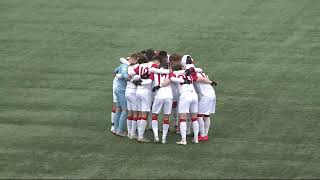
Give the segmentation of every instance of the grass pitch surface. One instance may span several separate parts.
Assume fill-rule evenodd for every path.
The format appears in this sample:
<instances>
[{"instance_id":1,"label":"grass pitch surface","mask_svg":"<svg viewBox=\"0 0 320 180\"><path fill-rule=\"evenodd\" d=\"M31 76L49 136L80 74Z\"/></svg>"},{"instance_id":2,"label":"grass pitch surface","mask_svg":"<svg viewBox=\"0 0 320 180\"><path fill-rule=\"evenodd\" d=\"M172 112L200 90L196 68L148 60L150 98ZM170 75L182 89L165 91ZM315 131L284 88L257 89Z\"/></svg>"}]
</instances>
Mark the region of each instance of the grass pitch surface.
<instances>
[{"instance_id":1,"label":"grass pitch surface","mask_svg":"<svg viewBox=\"0 0 320 180\"><path fill-rule=\"evenodd\" d=\"M0 0L0 178L320 178L320 141L319 137L320 99L319 83L320 79L320 0L229 0L173 1L87 0ZM216 90L218 99L216 116L213 120L214 129L210 131L210 142L182 147L174 144L179 137L170 133L168 145L150 144L142 144L112 136L109 132L112 95L112 69L117 66L119 57L150 47L183 54L187 53L193 55L199 65L214 79L220 82Z\"/></svg>"}]
</instances>

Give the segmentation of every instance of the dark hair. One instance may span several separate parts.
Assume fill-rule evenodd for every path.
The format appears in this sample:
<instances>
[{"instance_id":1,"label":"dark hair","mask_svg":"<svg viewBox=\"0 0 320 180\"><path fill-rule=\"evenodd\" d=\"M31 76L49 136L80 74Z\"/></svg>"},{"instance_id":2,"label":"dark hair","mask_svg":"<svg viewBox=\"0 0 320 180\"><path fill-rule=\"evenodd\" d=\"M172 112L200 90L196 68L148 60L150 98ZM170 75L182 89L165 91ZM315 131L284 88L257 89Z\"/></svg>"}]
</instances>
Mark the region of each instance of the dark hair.
<instances>
[{"instance_id":1,"label":"dark hair","mask_svg":"<svg viewBox=\"0 0 320 180\"><path fill-rule=\"evenodd\" d=\"M148 60L151 60L155 55L155 53L153 49L147 49L145 52L145 54Z\"/></svg>"},{"instance_id":2,"label":"dark hair","mask_svg":"<svg viewBox=\"0 0 320 180\"><path fill-rule=\"evenodd\" d=\"M182 69L182 65L181 64L177 64L175 65L171 68L175 71L183 70Z\"/></svg>"},{"instance_id":3,"label":"dark hair","mask_svg":"<svg viewBox=\"0 0 320 180\"><path fill-rule=\"evenodd\" d=\"M168 69L169 67L168 68L168 63L161 63L159 67L160 68Z\"/></svg>"},{"instance_id":4,"label":"dark hair","mask_svg":"<svg viewBox=\"0 0 320 180\"><path fill-rule=\"evenodd\" d=\"M141 53L139 53L139 55L137 59L139 64L147 63L148 61L146 57L144 57L146 56Z\"/></svg>"},{"instance_id":5,"label":"dark hair","mask_svg":"<svg viewBox=\"0 0 320 180\"><path fill-rule=\"evenodd\" d=\"M182 56L177 54L171 54L169 58L169 61L172 62L181 62Z\"/></svg>"},{"instance_id":6,"label":"dark hair","mask_svg":"<svg viewBox=\"0 0 320 180\"><path fill-rule=\"evenodd\" d=\"M161 57L159 56L155 56L150 60L155 61L156 60L160 62L161 64L162 60L161 62Z\"/></svg>"},{"instance_id":7,"label":"dark hair","mask_svg":"<svg viewBox=\"0 0 320 180\"><path fill-rule=\"evenodd\" d=\"M186 64L193 64L193 62L191 56L187 56L186 60Z\"/></svg>"},{"instance_id":8,"label":"dark hair","mask_svg":"<svg viewBox=\"0 0 320 180\"><path fill-rule=\"evenodd\" d=\"M168 51L161 50L160 52L159 50L158 56L162 57L166 57L168 55L167 52Z\"/></svg>"}]
</instances>

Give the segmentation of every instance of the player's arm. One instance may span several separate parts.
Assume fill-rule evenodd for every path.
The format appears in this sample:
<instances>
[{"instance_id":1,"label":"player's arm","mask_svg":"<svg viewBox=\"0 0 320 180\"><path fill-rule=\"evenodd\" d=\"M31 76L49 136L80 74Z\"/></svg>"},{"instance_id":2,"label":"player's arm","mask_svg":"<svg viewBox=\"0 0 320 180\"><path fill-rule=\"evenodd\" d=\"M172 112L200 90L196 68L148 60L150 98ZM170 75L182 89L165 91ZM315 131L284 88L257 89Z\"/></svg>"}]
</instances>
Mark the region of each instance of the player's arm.
<instances>
[{"instance_id":1,"label":"player's arm","mask_svg":"<svg viewBox=\"0 0 320 180\"><path fill-rule=\"evenodd\" d=\"M172 82L179 83L184 83L184 80L180 78L175 77L171 77L170 79Z\"/></svg>"},{"instance_id":2,"label":"player's arm","mask_svg":"<svg viewBox=\"0 0 320 180\"><path fill-rule=\"evenodd\" d=\"M122 74L117 74L115 75L118 79L122 79L123 78Z\"/></svg>"},{"instance_id":3,"label":"player's arm","mask_svg":"<svg viewBox=\"0 0 320 180\"><path fill-rule=\"evenodd\" d=\"M203 77L196 77L198 78L193 78L195 82L199 82L205 84L211 84L212 82L212 81Z\"/></svg>"},{"instance_id":4,"label":"player's arm","mask_svg":"<svg viewBox=\"0 0 320 180\"><path fill-rule=\"evenodd\" d=\"M150 69L150 73L161 74L169 74L170 72L170 70L168 69L158 69L153 67Z\"/></svg>"},{"instance_id":5,"label":"player's arm","mask_svg":"<svg viewBox=\"0 0 320 180\"><path fill-rule=\"evenodd\" d=\"M199 68L194 68L196 73L202 73L203 71L203 69Z\"/></svg>"},{"instance_id":6,"label":"player's arm","mask_svg":"<svg viewBox=\"0 0 320 180\"><path fill-rule=\"evenodd\" d=\"M205 84L209 84L213 86L213 85L216 86L217 86L218 83L215 81L213 81L203 77L196 77L198 78L194 79L194 81L199 82Z\"/></svg>"},{"instance_id":7,"label":"player's arm","mask_svg":"<svg viewBox=\"0 0 320 180\"><path fill-rule=\"evenodd\" d=\"M146 86L151 84L152 82L152 80L150 79L143 79L141 83L142 86Z\"/></svg>"},{"instance_id":8,"label":"player's arm","mask_svg":"<svg viewBox=\"0 0 320 180\"><path fill-rule=\"evenodd\" d=\"M113 74L118 74L120 69L120 66L118 66L118 67L114 69Z\"/></svg>"},{"instance_id":9,"label":"player's arm","mask_svg":"<svg viewBox=\"0 0 320 180\"><path fill-rule=\"evenodd\" d=\"M123 66L121 70L121 74L124 79L128 80L132 79L131 78L128 73L128 67L127 66Z\"/></svg>"},{"instance_id":10,"label":"player's arm","mask_svg":"<svg viewBox=\"0 0 320 180\"><path fill-rule=\"evenodd\" d=\"M185 75L185 70L177 70L179 71L174 71L175 74L178 74Z\"/></svg>"}]
</instances>

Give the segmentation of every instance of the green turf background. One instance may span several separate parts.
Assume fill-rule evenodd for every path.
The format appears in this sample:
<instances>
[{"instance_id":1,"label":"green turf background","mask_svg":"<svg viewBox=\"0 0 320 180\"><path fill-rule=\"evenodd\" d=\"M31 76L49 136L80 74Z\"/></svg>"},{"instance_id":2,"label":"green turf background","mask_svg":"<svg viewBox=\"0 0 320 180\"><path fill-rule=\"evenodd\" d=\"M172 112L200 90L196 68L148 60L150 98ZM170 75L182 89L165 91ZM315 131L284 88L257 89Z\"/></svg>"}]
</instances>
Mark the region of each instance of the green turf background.
<instances>
[{"instance_id":1,"label":"green turf background","mask_svg":"<svg viewBox=\"0 0 320 180\"><path fill-rule=\"evenodd\" d=\"M165 0L158 1L146 0L0 0L0 178L320 178L320 90L319 86L320 74L320 1L316 0ZM112 81L112 70L119 63L118 58L148 47L193 55L199 65L213 78L221 82L216 90L218 95L217 113L209 142L185 147L181 147L173 144L179 137L171 134L167 145L141 144L112 136L109 132L110 120Z\"/></svg>"}]
</instances>

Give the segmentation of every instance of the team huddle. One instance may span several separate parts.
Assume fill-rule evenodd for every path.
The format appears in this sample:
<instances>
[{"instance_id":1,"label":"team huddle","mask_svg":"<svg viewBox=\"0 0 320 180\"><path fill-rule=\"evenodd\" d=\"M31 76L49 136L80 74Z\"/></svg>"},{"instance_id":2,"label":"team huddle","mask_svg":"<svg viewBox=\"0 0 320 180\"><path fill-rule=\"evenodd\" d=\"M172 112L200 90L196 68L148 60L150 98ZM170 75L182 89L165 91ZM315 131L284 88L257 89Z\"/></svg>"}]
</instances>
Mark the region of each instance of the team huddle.
<instances>
[{"instance_id":1,"label":"team huddle","mask_svg":"<svg viewBox=\"0 0 320 180\"><path fill-rule=\"evenodd\" d=\"M216 97L214 88L218 84L214 81L210 80L201 68L195 66L195 60L189 55L168 54L166 51L155 51L151 49L147 49L138 53L135 53L126 58L120 58L120 64L114 71L115 77L113 83L113 106L111 119L112 123L111 132L116 135L123 137L127 136L130 139L137 139L138 142L147 143L151 141L144 136L148 124L151 127L154 135L154 143L160 142L159 133L158 117L162 112L162 137L161 141L164 145L167 141L167 136L169 129L170 123L175 126L175 132L181 135L181 140L176 144L183 145L187 145L187 135L193 130L193 138L192 142L196 144L200 141L207 141L210 124L210 116L215 113ZM127 132L123 129L127 126Z\"/></svg>"}]
</instances>

